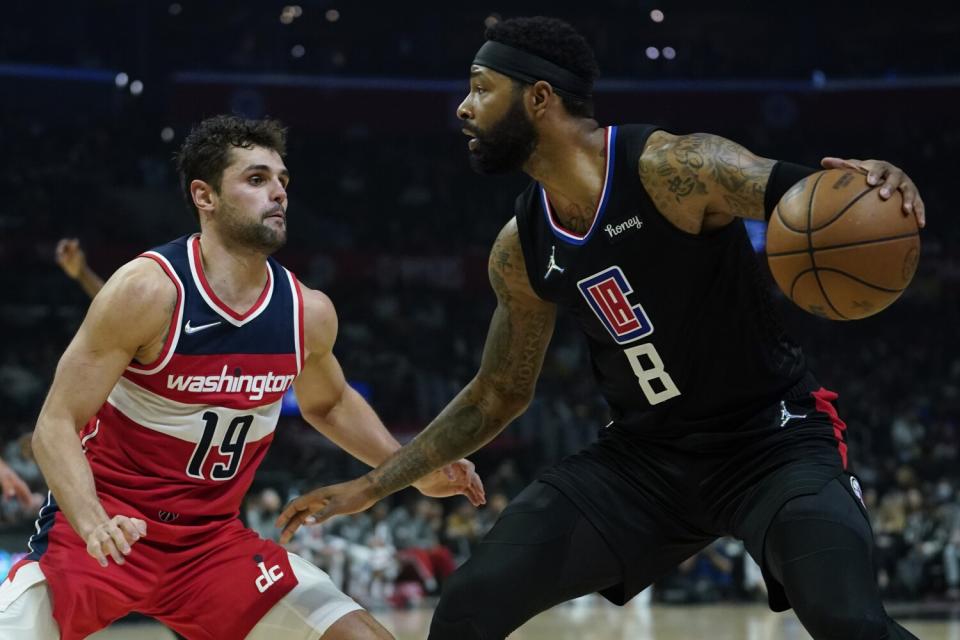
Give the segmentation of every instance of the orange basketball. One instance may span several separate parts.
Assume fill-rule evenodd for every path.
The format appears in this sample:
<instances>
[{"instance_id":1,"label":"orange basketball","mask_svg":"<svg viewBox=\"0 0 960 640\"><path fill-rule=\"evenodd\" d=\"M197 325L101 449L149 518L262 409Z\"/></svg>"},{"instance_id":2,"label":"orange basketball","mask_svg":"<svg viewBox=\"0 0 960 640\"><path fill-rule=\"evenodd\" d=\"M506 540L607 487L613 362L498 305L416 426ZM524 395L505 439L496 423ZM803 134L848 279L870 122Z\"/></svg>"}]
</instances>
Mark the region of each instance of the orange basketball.
<instances>
[{"instance_id":1,"label":"orange basketball","mask_svg":"<svg viewBox=\"0 0 960 640\"><path fill-rule=\"evenodd\" d=\"M917 267L920 248L918 226L914 215L903 215L901 194L898 190L887 201L879 197L880 186L868 186L865 175L851 170L832 169L817 172L800 181L783 196L773 213L768 226L766 246L769 265L778 286L797 305L816 315L836 320L860 319L877 313L895 301L910 283Z\"/></svg>"}]
</instances>

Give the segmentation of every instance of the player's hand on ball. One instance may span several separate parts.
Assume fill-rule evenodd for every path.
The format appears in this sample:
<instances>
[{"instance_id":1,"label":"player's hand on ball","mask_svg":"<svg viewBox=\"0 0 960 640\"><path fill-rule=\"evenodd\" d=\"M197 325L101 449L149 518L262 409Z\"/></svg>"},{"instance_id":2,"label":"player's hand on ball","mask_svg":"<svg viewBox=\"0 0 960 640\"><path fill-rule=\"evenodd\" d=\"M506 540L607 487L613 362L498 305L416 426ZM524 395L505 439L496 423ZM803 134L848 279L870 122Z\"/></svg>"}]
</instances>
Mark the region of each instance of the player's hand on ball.
<instances>
[{"instance_id":1,"label":"player's hand on ball","mask_svg":"<svg viewBox=\"0 0 960 640\"><path fill-rule=\"evenodd\" d=\"M87 552L98 561L103 568L108 566L108 556L121 566L125 563L124 556L131 553L133 544L146 535L147 531L146 522L141 519L118 515L98 526L86 536Z\"/></svg>"},{"instance_id":2,"label":"player's hand on ball","mask_svg":"<svg viewBox=\"0 0 960 640\"><path fill-rule=\"evenodd\" d=\"M86 261L85 254L79 244L79 240L75 238L63 238L58 242L55 252L55 259L57 263L70 278L77 279L83 272L86 266Z\"/></svg>"},{"instance_id":3,"label":"player's hand on ball","mask_svg":"<svg viewBox=\"0 0 960 640\"><path fill-rule=\"evenodd\" d=\"M904 215L912 214L916 216L918 227L925 227L925 207L915 184L902 170L888 162L877 160L842 159L834 157L824 157L821 162L822 166L827 169L851 169L867 175L867 183L873 186L880 185L880 197L885 200L892 196L895 190L900 190L903 198L903 209Z\"/></svg>"},{"instance_id":4,"label":"player's hand on ball","mask_svg":"<svg viewBox=\"0 0 960 640\"><path fill-rule=\"evenodd\" d=\"M336 515L353 514L367 509L377 502L378 498L373 491L373 486L366 476L347 482L316 489L291 501L276 520L276 526L282 529L279 541L284 544L289 542L296 530L303 524L318 524Z\"/></svg>"},{"instance_id":5,"label":"player's hand on ball","mask_svg":"<svg viewBox=\"0 0 960 640\"><path fill-rule=\"evenodd\" d=\"M469 499L473 506L478 507L485 504L485 494L483 484L475 469L474 464L468 460L462 459L428 474L413 484L424 496L441 498L457 495L463 495Z\"/></svg>"}]
</instances>

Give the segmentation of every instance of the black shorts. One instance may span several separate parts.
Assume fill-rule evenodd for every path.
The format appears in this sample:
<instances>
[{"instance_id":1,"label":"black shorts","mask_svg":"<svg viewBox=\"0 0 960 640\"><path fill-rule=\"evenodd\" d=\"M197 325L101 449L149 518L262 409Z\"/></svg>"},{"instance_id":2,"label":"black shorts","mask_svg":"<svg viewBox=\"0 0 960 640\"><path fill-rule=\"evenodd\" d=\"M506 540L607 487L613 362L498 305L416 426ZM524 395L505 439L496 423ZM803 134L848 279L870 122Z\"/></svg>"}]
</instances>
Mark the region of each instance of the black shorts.
<instances>
[{"instance_id":1,"label":"black shorts","mask_svg":"<svg viewBox=\"0 0 960 640\"><path fill-rule=\"evenodd\" d=\"M786 600L764 566L763 545L767 528L777 511L792 497L815 494L846 470L846 448L834 409L806 390L786 396L730 433L730 447L722 446L723 438L713 437L710 447L694 448L669 441L652 441L614 425L604 430L599 440L577 454L568 457L544 473L539 479L557 488L585 515L619 558L623 568L623 583L601 593L614 604L622 604L720 536L739 537L763 570L770 589L772 607L783 610Z\"/></svg>"}]
</instances>

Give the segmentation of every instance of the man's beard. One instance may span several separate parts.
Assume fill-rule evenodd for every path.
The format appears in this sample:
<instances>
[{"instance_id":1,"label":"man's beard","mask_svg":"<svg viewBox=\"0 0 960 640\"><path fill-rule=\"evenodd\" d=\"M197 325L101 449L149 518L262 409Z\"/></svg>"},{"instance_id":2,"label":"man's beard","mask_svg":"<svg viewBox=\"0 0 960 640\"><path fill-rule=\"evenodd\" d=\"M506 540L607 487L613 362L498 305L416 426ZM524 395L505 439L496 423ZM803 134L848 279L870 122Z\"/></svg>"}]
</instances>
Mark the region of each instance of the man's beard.
<instances>
[{"instance_id":1,"label":"man's beard","mask_svg":"<svg viewBox=\"0 0 960 640\"><path fill-rule=\"evenodd\" d=\"M477 140L475 148L469 151L470 164L475 171L482 174L501 174L520 170L536 147L538 139L532 122L527 118L521 98L517 96L512 103L509 110L500 120L486 131L473 130Z\"/></svg>"},{"instance_id":2,"label":"man's beard","mask_svg":"<svg viewBox=\"0 0 960 640\"><path fill-rule=\"evenodd\" d=\"M272 214L273 210L263 213L259 221L244 221L234 208L228 205L223 209L220 217L222 233L233 243L266 255L271 255L286 244L287 235L285 218L283 228L279 229L269 225L266 221L267 217Z\"/></svg>"}]
</instances>

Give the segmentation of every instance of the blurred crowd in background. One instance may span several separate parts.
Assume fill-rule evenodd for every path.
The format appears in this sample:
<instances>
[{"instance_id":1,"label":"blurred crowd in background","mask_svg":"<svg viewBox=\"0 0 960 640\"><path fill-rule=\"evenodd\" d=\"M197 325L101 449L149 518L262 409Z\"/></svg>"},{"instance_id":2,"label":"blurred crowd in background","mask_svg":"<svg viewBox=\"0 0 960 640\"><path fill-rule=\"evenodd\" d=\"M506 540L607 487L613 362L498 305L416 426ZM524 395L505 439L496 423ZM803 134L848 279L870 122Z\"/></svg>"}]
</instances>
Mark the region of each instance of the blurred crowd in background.
<instances>
[{"instance_id":1,"label":"blurred crowd in background","mask_svg":"<svg viewBox=\"0 0 960 640\"><path fill-rule=\"evenodd\" d=\"M30 453L29 434L60 354L82 319L90 298L53 261L59 238L78 237L90 266L104 277L141 251L195 229L181 200L170 158L192 122L224 110L290 122L290 241L278 255L305 283L331 295L341 320L336 352L347 374L401 440L421 430L475 373L494 299L486 280L486 254L526 178L480 178L469 171L465 144L452 115L485 20L498 19L496 11L408 10L396 3L364 19L334 3L182 3L77 3L46 25L43 39L30 37L35 5L14 2L0 28L0 78L11 91L0 102L0 284L4 291L0 369L0 455L35 491L34 505L0 502L0 565L22 550L46 488ZM904 168L918 184L929 212L918 275L902 299L877 317L851 323L835 323L808 316L779 295L779 306L823 385L839 392L853 469L859 475L877 539L876 564L882 590L891 599L960 598L960 230L951 198L960 146L960 42L954 36L960 19L922 11L896 21L838 6L784 19L772 9L745 10L608 1L608 11L552 10L580 27L596 49L606 83L596 93L600 122L653 121L676 133L705 130L735 139L761 155L814 164L824 155L885 158ZM367 606L409 606L432 594L494 521L504 505L545 467L590 442L608 417L591 378L584 342L568 320L560 319L532 407L474 459L487 486L488 504L477 511L464 501L426 499L408 489L364 513L300 531L291 545ZM273 521L284 502L307 488L358 476L365 468L316 433L292 411L285 415L241 516L265 537L276 537ZM722 539L653 588L653 598L674 602L762 598L759 573L736 540ZM371 81L372 76L402 79L402 89ZM751 85L749 78L785 80ZM214 74L201 82L187 72ZM548 10L529 2L533 14Z\"/></svg>"}]
</instances>

